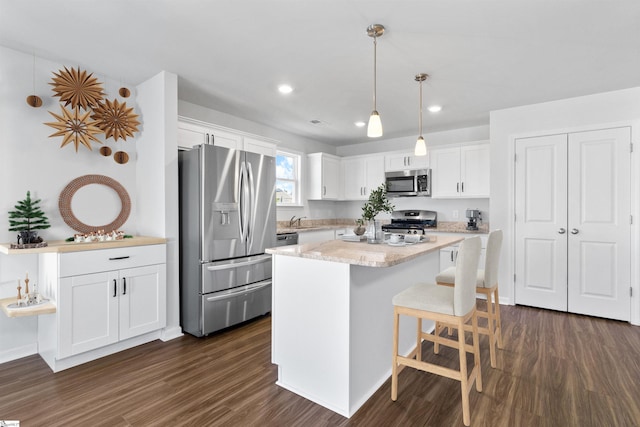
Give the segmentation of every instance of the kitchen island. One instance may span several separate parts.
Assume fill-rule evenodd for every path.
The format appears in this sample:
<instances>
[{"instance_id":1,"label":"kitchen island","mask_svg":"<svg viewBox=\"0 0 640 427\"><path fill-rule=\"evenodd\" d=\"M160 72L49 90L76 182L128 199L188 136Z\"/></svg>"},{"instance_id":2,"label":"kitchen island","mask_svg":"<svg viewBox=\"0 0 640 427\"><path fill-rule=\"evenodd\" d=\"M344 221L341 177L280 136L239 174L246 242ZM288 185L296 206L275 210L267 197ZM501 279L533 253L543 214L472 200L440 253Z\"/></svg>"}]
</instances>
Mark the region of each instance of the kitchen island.
<instances>
[{"instance_id":1,"label":"kitchen island","mask_svg":"<svg viewBox=\"0 0 640 427\"><path fill-rule=\"evenodd\" d=\"M393 319L392 296L419 281L433 281L439 270L439 249L461 242L461 237L439 236L433 241L401 246L334 240L325 242L266 249L273 257L272 362L278 365L278 385L347 417L353 415L364 403L391 375ZM416 322L402 321L400 327L400 352L407 355L415 346ZM424 323L424 329L432 328L433 324Z\"/></svg>"}]
</instances>

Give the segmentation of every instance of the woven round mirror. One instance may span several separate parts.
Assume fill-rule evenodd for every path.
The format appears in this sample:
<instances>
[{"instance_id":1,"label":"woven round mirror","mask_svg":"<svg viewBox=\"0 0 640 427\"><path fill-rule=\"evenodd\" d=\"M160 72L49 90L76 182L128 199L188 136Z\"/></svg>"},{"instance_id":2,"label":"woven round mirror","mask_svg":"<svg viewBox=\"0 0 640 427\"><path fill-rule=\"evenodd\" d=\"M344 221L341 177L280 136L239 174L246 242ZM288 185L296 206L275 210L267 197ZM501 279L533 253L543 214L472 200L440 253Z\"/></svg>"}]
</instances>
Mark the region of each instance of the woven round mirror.
<instances>
[{"instance_id":1,"label":"woven round mirror","mask_svg":"<svg viewBox=\"0 0 640 427\"><path fill-rule=\"evenodd\" d=\"M64 188L59 197L59 209L62 217L65 223L74 230L83 233L89 233L101 230L108 232L120 229L128 218L131 210L131 200L125 188L115 180L109 177L102 175L84 175L73 180ZM121 208L119 213L113 221L107 224L101 225L92 225L86 224L79 220L72 210L72 200L77 191L86 186L92 185L97 184L106 186L114 190L121 202Z\"/></svg>"}]
</instances>

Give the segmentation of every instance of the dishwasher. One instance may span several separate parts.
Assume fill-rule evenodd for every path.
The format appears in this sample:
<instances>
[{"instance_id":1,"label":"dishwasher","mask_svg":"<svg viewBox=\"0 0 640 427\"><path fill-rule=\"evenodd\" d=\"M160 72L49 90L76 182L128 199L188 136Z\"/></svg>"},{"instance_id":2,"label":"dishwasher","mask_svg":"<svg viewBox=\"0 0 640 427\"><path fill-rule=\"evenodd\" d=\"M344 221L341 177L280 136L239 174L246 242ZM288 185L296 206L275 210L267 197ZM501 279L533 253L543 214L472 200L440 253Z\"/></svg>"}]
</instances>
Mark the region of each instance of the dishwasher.
<instances>
[{"instance_id":1,"label":"dishwasher","mask_svg":"<svg viewBox=\"0 0 640 427\"><path fill-rule=\"evenodd\" d=\"M290 232L292 233L285 233L277 234L276 248L277 247L289 245L297 245L298 243L298 233L294 232Z\"/></svg>"}]
</instances>

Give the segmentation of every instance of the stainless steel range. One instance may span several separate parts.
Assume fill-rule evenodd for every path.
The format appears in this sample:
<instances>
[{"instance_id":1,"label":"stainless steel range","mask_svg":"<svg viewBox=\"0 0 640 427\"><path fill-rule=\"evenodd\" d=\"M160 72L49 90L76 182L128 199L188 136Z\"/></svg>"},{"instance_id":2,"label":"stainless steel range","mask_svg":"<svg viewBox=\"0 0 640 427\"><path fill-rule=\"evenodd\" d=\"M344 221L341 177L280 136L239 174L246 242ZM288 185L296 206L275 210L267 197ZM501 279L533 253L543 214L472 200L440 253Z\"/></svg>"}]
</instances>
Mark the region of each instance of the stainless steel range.
<instances>
[{"instance_id":1,"label":"stainless steel range","mask_svg":"<svg viewBox=\"0 0 640 427\"><path fill-rule=\"evenodd\" d=\"M382 225L383 231L401 234L425 234L426 230L437 228L437 212L425 210L399 210L393 212L392 215L391 223Z\"/></svg>"}]
</instances>

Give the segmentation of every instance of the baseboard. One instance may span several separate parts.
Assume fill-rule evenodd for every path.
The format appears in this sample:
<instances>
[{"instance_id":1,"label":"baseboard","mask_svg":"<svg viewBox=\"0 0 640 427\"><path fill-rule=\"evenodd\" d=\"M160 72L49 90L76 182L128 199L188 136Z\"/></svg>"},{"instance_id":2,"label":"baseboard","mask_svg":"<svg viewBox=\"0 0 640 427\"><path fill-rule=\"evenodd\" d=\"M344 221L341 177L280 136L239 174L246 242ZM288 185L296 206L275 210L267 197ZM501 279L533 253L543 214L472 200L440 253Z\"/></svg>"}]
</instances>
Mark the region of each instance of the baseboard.
<instances>
[{"instance_id":1,"label":"baseboard","mask_svg":"<svg viewBox=\"0 0 640 427\"><path fill-rule=\"evenodd\" d=\"M38 348L37 343L33 343L28 345L7 350L0 352L0 363L5 363L14 360L33 355L38 353Z\"/></svg>"},{"instance_id":2,"label":"baseboard","mask_svg":"<svg viewBox=\"0 0 640 427\"><path fill-rule=\"evenodd\" d=\"M170 326L172 327L167 327L162 330L160 336L160 340L164 342L183 336L182 330L180 326Z\"/></svg>"}]
</instances>

